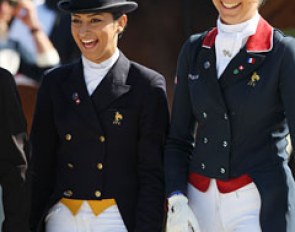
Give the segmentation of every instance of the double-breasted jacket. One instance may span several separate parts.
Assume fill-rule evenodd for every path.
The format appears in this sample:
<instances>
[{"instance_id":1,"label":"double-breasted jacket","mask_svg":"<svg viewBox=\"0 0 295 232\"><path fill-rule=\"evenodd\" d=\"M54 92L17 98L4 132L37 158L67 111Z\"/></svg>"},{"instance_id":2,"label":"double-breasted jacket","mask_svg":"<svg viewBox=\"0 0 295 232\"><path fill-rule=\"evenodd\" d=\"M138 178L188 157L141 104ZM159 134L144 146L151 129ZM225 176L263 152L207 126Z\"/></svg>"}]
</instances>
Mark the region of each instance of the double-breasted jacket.
<instances>
[{"instance_id":1,"label":"double-breasted jacket","mask_svg":"<svg viewBox=\"0 0 295 232\"><path fill-rule=\"evenodd\" d=\"M186 192L188 172L194 172L212 178L225 180L247 174L251 176L258 188L262 201L260 218L262 230L266 232L283 231L295 231L295 184L288 165L289 155L286 150L288 133L294 145L295 130L295 39L285 36L271 26L261 17L256 33L248 39L247 43L231 61L219 79L217 78L215 49L214 45L217 32L215 28L201 35L194 35L184 44L178 60L177 83L175 91L172 113L171 129L168 137L165 158L167 193L179 190Z\"/></svg>"},{"instance_id":2,"label":"double-breasted jacket","mask_svg":"<svg viewBox=\"0 0 295 232\"><path fill-rule=\"evenodd\" d=\"M165 88L165 80L163 76L152 70L129 60L121 53L118 60L111 69L91 96L88 95L83 75L83 69L81 60L52 70L44 76L38 95L31 135L32 149L32 184L33 188L32 205L32 227L35 232L38 222L42 227L44 216L50 207L63 197L72 199L95 200L114 198L121 214L128 231L161 231L163 216L164 187L163 162L163 146L169 119Z\"/></svg>"}]
</instances>

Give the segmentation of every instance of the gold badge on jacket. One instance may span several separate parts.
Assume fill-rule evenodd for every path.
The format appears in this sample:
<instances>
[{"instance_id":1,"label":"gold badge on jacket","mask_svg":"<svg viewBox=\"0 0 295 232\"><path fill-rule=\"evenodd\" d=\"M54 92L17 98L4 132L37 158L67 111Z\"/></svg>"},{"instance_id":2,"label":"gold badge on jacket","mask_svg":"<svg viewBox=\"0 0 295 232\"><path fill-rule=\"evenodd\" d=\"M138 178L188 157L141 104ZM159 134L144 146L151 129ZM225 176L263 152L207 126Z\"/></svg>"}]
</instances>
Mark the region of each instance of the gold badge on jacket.
<instances>
[{"instance_id":1,"label":"gold badge on jacket","mask_svg":"<svg viewBox=\"0 0 295 232\"><path fill-rule=\"evenodd\" d=\"M255 87L257 83L260 79L260 76L255 72L254 72L251 77L251 79L248 83L248 85L251 85L249 86Z\"/></svg>"},{"instance_id":2,"label":"gold badge on jacket","mask_svg":"<svg viewBox=\"0 0 295 232\"><path fill-rule=\"evenodd\" d=\"M117 111L116 111L114 116L113 123L115 125L119 125L117 126L121 125L121 123L123 119L123 115Z\"/></svg>"}]
</instances>

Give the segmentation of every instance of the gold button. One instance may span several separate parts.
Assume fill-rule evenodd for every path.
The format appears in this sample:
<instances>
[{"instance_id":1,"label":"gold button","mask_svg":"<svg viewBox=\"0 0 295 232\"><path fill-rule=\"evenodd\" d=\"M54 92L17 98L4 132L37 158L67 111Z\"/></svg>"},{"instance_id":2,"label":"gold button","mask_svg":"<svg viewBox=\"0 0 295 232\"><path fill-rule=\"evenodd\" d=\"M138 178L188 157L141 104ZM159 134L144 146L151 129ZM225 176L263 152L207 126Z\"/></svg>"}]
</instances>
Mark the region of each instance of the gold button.
<instances>
[{"instance_id":1,"label":"gold button","mask_svg":"<svg viewBox=\"0 0 295 232\"><path fill-rule=\"evenodd\" d=\"M104 136L100 136L99 139L99 140L101 143L105 142L105 137Z\"/></svg>"},{"instance_id":2,"label":"gold button","mask_svg":"<svg viewBox=\"0 0 295 232\"><path fill-rule=\"evenodd\" d=\"M66 134L65 137L66 140L69 141L72 139L72 135L70 134Z\"/></svg>"},{"instance_id":3,"label":"gold button","mask_svg":"<svg viewBox=\"0 0 295 232\"><path fill-rule=\"evenodd\" d=\"M71 163L67 163L67 166L72 169L73 167L74 169L74 165Z\"/></svg>"},{"instance_id":4,"label":"gold button","mask_svg":"<svg viewBox=\"0 0 295 232\"><path fill-rule=\"evenodd\" d=\"M101 192L97 190L97 192L96 190L94 194L97 198L101 197Z\"/></svg>"},{"instance_id":5,"label":"gold button","mask_svg":"<svg viewBox=\"0 0 295 232\"><path fill-rule=\"evenodd\" d=\"M68 190L64 191L64 196L69 197L70 197L74 194L73 193L71 190Z\"/></svg>"},{"instance_id":6,"label":"gold button","mask_svg":"<svg viewBox=\"0 0 295 232\"><path fill-rule=\"evenodd\" d=\"M97 166L98 170L102 170L103 168L103 164L102 163L98 163Z\"/></svg>"}]
</instances>

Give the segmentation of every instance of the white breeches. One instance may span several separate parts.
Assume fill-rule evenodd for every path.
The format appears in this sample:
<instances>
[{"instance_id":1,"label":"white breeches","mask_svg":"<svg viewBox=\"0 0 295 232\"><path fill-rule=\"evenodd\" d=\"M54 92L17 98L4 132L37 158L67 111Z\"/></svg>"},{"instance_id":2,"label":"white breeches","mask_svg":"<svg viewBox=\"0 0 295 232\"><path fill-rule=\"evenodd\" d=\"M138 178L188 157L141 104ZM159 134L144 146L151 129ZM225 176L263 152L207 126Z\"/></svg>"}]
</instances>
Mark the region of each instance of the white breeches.
<instances>
[{"instance_id":1,"label":"white breeches","mask_svg":"<svg viewBox=\"0 0 295 232\"><path fill-rule=\"evenodd\" d=\"M259 219L259 214L261 206L261 201L259 193L255 184L251 183L235 191L228 193L220 193L217 188L216 181L212 178L209 188L206 192L201 192L190 184L188 184L188 194L189 204L197 218L200 226L201 232L261 232L261 229Z\"/></svg>"},{"instance_id":2,"label":"white breeches","mask_svg":"<svg viewBox=\"0 0 295 232\"><path fill-rule=\"evenodd\" d=\"M73 215L69 209L63 204L59 202L52 207L49 212L45 220L45 231L48 232L127 232L126 228L123 221L118 209L117 205L113 205L105 210L97 216L93 212L85 200L82 205L77 214Z\"/></svg>"}]
</instances>

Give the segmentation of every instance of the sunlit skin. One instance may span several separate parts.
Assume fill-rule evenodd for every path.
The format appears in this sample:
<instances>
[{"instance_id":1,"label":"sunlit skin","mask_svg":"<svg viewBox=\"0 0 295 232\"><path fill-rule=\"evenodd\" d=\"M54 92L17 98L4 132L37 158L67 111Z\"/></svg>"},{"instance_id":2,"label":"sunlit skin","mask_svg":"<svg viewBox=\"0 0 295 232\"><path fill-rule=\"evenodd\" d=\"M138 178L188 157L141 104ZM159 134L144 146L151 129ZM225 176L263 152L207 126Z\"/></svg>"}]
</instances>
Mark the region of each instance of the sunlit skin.
<instances>
[{"instance_id":1,"label":"sunlit skin","mask_svg":"<svg viewBox=\"0 0 295 232\"><path fill-rule=\"evenodd\" d=\"M238 24L246 21L252 18L256 13L261 3L261 0L212 0L212 1L216 8L219 13L221 19L223 23L231 25Z\"/></svg>"},{"instance_id":2,"label":"sunlit skin","mask_svg":"<svg viewBox=\"0 0 295 232\"><path fill-rule=\"evenodd\" d=\"M71 27L72 35L75 41L81 52L86 58L95 63L100 63L109 58L113 55L117 46L118 40L118 34L123 31L127 23L127 16L123 15L118 19L114 21L112 14L104 12L104 13L75 14L71 14Z\"/></svg>"}]
</instances>

